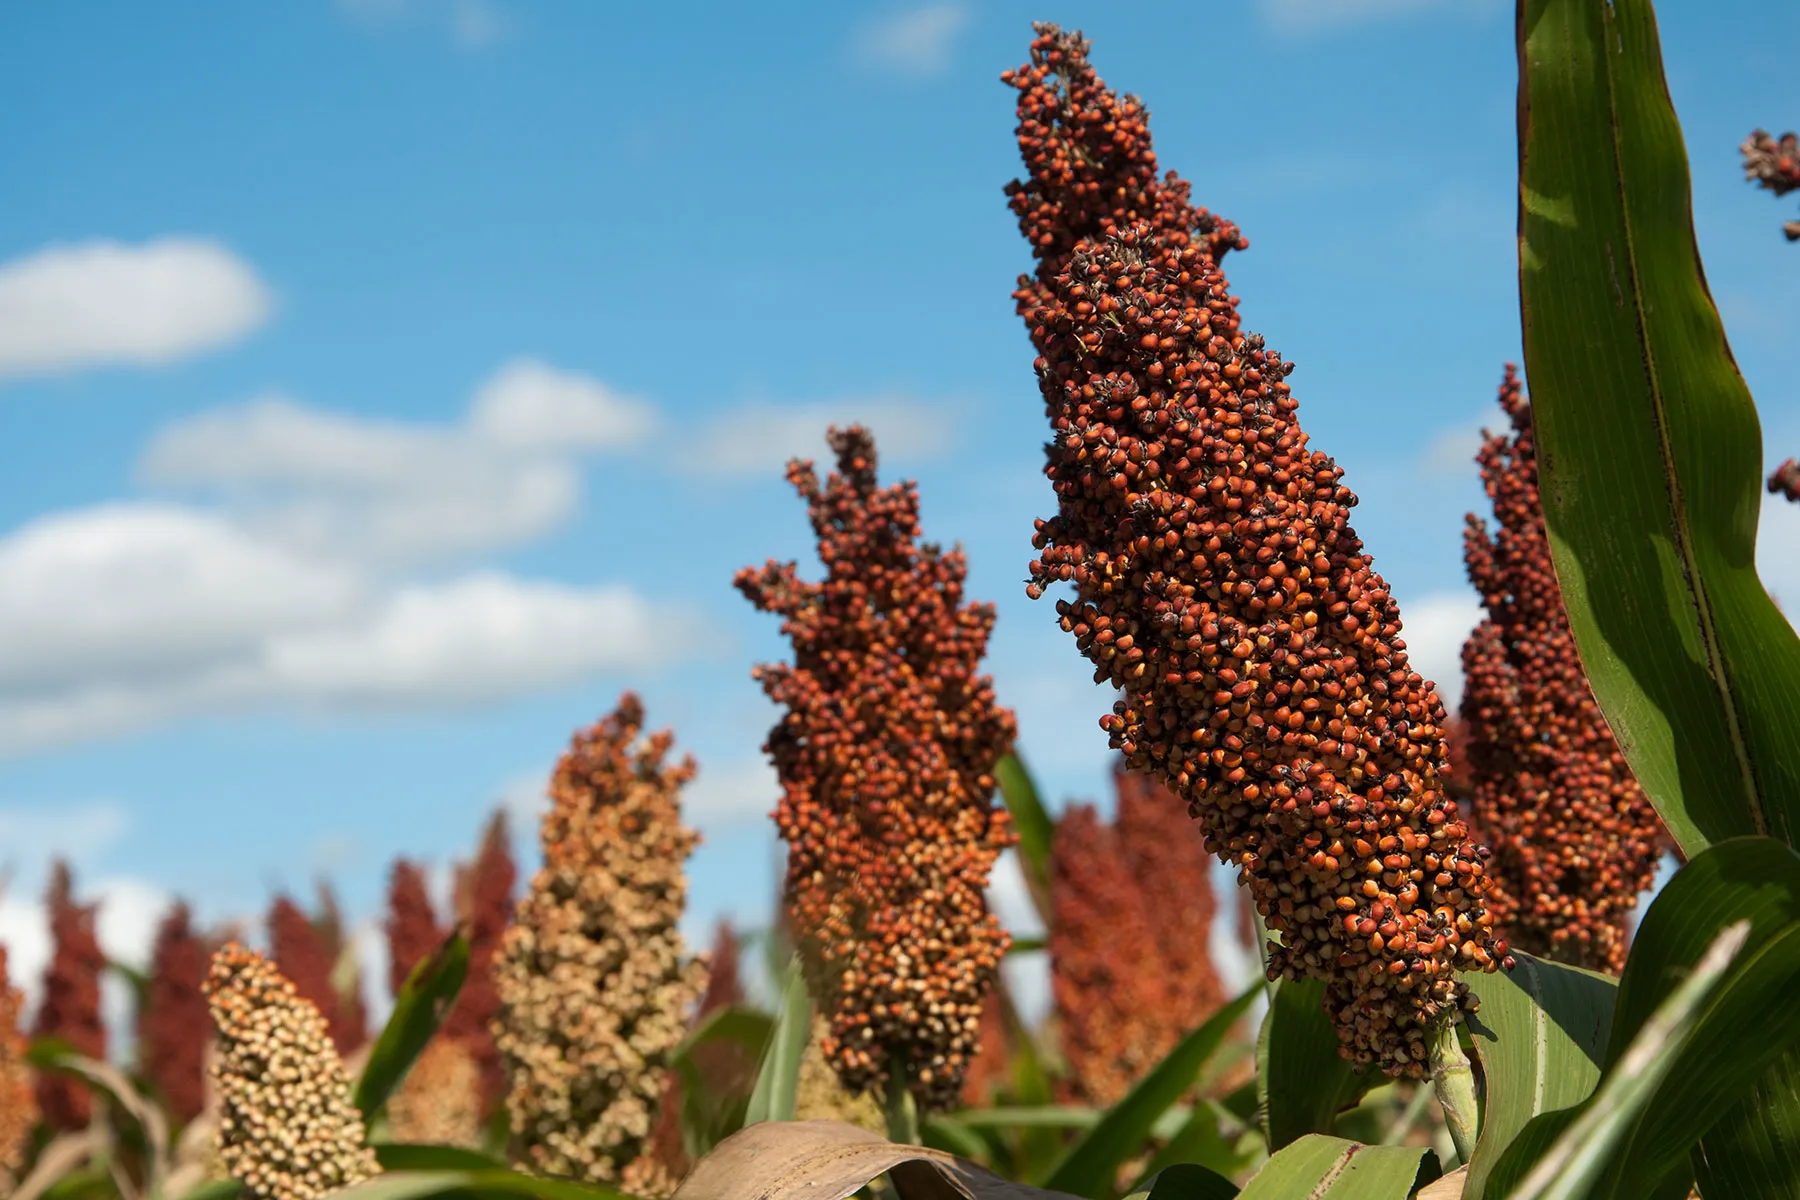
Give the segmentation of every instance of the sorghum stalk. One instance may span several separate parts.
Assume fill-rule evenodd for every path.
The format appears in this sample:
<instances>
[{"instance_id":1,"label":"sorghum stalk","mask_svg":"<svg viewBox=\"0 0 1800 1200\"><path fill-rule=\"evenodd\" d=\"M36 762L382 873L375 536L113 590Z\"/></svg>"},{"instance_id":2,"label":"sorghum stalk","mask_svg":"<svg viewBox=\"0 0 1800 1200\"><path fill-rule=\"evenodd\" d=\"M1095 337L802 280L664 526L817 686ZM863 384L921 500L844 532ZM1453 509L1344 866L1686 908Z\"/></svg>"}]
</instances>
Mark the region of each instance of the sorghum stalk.
<instances>
[{"instance_id":1,"label":"sorghum stalk","mask_svg":"<svg viewBox=\"0 0 1800 1200\"><path fill-rule=\"evenodd\" d=\"M1536 955L1615 974L1625 964L1628 920L1638 895L1652 884L1660 854L1661 822L1629 769L1593 696L1578 654L1557 582L1539 496L1532 415L1513 366L1508 364L1498 398L1511 430L1487 434L1477 458L1498 528L1491 534L1479 516L1468 515L1464 554L1469 576L1487 612L1463 647L1464 689L1460 708L1467 741L1469 808L1483 840L1491 848L1489 910L1512 946Z\"/></svg>"},{"instance_id":2,"label":"sorghum stalk","mask_svg":"<svg viewBox=\"0 0 1800 1200\"><path fill-rule=\"evenodd\" d=\"M640 739L644 707L627 692L614 713L578 735L556 768L540 833L545 866L534 875L496 958L496 983L501 1006L493 1028L511 1080L507 1098L515 1162L537 1173L615 1184L636 1195L665 1195L675 1183L650 1152L650 1135L669 1072L669 1057L685 1035L687 1017L701 989L705 965L688 958L677 926L686 900L684 865L699 837L680 823L679 791L696 771L691 757L674 766L663 763L673 741L666 731Z\"/></svg>"},{"instance_id":3,"label":"sorghum stalk","mask_svg":"<svg viewBox=\"0 0 1800 1200\"><path fill-rule=\"evenodd\" d=\"M31 1070L26 1062L27 1042L21 1027L23 1000L20 990L11 984L8 976L6 947L0 944L0 1195L9 1192L17 1177L38 1112Z\"/></svg>"},{"instance_id":4,"label":"sorghum stalk","mask_svg":"<svg viewBox=\"0 0 1800 1200\"><path fill-rule=\"evenodd\" d=\"M107 1041L101 1006L101 978L108 961L96 937L97 904L80 905L73 900L71 872L66 862L54 862L45 902L53 950L44 975L43 991L33 1030L34 1036L56 1038L69 1044L76 1052L92 1059L105 1059ZM83 1082L65 1075L44 1072L36 1082L37 1106L46 1125L60 1132L86 1128L92 1116L92 1097Z\"/></svg>"},{"instance_id":5,"label":"sorghum stalk","mask_svg":"<svg viewBox=\"0 0 1800 1200\"><path fill-rule=\"evenodd\" d=\"M1101 724L1132 769L1162 778L1187 805L1212 852L1239 868L1281 944L1269 948L1270 976L1320 978L1346 1057L1400 1076L1423 1077L1435 1026L1473 1004L1458 969L1492 970L1505 956L1484 905L1484 863L1438 780L1446 756L1443 704L1406 658L1398 608L1347 519L1355 500L1329 456L1309 450L1286 379L1293 367L1244 331L1218 262L1226 226L1187 203L1185 184L1157 178L1143 107L1107 93L1086 61L1086 42L1041 25L1030 63L1005 77L1019 90L1019 144L1031 177L1008 190L1039 267L1015 294L1039 355L1036 366L1053 434L1046 469L1059 501L1056 515L1038 524L1029 595L1069 583L1075 599L1057 601L1059 619L1103 679L1124 693Z\"/></svg>"},{"instance_id":6,"label":"sorghum stalk","mask_svg":"<svg viewBox=\"0 0 1800 1200\"><path fill-rule=\"evenodd\" d=\"M826 576L818 584L800 581L793 562L740 571L734 583L759 609L779 614L794 650L793 663L761 665L754 672L769 697L788 711L766 742L784 791L774 817L789 851L784 896L813 996L829 1025L822 1049L849 1091L887 1096L897 1072L923 1112L954 1105L976 1049L981 1009L1009 940L986 905L985 890L995 859L1014 839L1006 814L993 805L995 766L1016 735L1013 716L995 703L991 680L977 672L995 616L992 606L962 603L966 564L962 552L919 543L918 495L913 483L877 486L875 444L868 430L855 426L827 434L839 467L821 487L810 461L790 461L786 477L806 501Z\"/></svg>"},{"instance_id":7,"label":"sorghum stalk","mask_svg":"<svg viewBox=\"0 0 1800 1200\"><path fill-rule=\"evenodd\" d=\"M352 1103L350 1079L330 1037L325 1019L267 959L233 942L214 955L206 987L220 1047L213 1070L220 1100L219 1151L223 1166L253 1200L310 1200L373 1177L378 1171L375 1155L365 1142L362 1118Z\"/></svg>"},{"instance_id":8,"label":"sorghum stalk","mask_svg":"<svg viewBox=\"0 0 1800 1200\"><path fill-rule=\"evenodd\" d=\"M210 1036L207 1001L202 991L208 974L209 952L192 928L191 910L184 902L175 904L159 926L153 945L146 1000L137 1017L138 1057L145 1077L152 1082L176 1124L186 1124L201 1114L206 1102L206 1059Z\"/></svg>"},{"instance_id":9,"label":"sorghum stalk","mask_svg":"<svg viewBox=\"0 0 1800 1200\"><path fill-rule=\"evenodd\" d=\"M1761 129L1755 129L1740 147L1747 180L1755 182L1779 198L1800 187L1800 140L1793 131L1787 132L1778 139ZM1790 221L1783 224L1783 232L1789 241L1800 240L1800 221Z\"/></svg>"}]
</instances>

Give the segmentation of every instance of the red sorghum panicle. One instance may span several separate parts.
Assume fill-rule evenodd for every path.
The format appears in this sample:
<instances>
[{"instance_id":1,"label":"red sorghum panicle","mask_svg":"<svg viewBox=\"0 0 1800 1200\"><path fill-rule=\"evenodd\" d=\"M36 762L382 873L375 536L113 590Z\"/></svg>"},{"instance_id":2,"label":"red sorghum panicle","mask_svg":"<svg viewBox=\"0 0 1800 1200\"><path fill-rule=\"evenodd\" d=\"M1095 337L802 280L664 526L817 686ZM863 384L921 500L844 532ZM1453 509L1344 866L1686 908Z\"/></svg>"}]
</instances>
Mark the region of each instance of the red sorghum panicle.
<instances>
[{"instance_id":1,"label":"red sorghum panicle","mask_svg":"<svg viewBox=\"0 0 1800 1200\"><path fill-rule=\"evenodd\" d=\"M32 1073L26 1061L27 1043L21 1025L23 999L20 990L11 984L7 971L7 950L0 944L0 1192L9 1191L22 1165L29 1137L38 1116Z\"/></svg>"},{"instance_id":2,"label":"red sorghum panicle","mask_svg":"<svg viewBox=\"0 0 1800 1200\"><path fill-rule=\"evenodd\" d=\"M1758 128L1740 146L1746 179L1757 183L1779 197L1800 188L1800 140L1793 131L1787 132L1778 139ZM1783 224L1784 235L1791 241L1800 240L1800 221L1790 221Z\"/></svg>"},{"instance_id":3,"label":"red sorghum panicle","mask_svg":"<svg viewBox=\"0 0 1800 1200\"><path fill-rule=\"evenodd\" d=\"M213 1070L220 1103L218 1146L223 1166L253 1200L311 1200L375 1176L378 1170L375 1154L365 1143L362 1117L352 1103L350 1078L329 1036L324 1016L267 959L233 942L213 957L206 988L219 1043Z\"/></svg>"},{"instance_id":4,"label":"red sorghum panicle","mask_svg":"<svg viewBox=\"0 0 1800 1200\"><path fill-rule=\"evenodd\" d=\"M1789 501L1800 501L1800 463L1790 457L1773 471L1767 481L1767 489L1772 494L1784 494Z\"/></svg>"},{"instance_id":5,"label":"red sorghum panicle","mask_svg":"<svg viewBox=\"0 0 1800 1200\"><path fill-rule=\"evenodd\" d=\"M672 737L667 731L640 738L644 708L629 692L613 714L577 736L555 771L540 836L544 863L518 907L495 964L501 1007L495 1023L496 1040L510 1072L509 1108L515 1161L537 1173L615 1184L635 1196L671 1192L674 1182L649 1151L656 1109L665 1089L671 1055L683 1038L705 967L687 956L677 927L687 897L684 864L699 838L680 821L679 792L696 771L692 758L666 765Z\"/></svg>"},{"instance_id":6,"label":"red sorghum panicle","mask_svg":"<svg viewBox=\"0 0 1800 1200\"><path fill-rule=\"evenodd\" d=\"M457 916L469 940L470 958L466 982L444 1024L444 1035L466 1044L480 1072L483 1119L499 1109L507 1090L506 1071L492 1034L492 1023L500 1005L495 980L495 957L512 917L517 876L505 814L497 810L485 826L475 860L457 872Z\"/></svg>"},{"instance_id":7,"label":"red sorghum panicle","mask_svg":"<svg viewBox=\"0 0 1800 1200\"><path fill-rule=\"evenodd\" d=\"M978 1049L966 1071L961 1103L964 1108L981 1107L990 1103L998 1092L1009 1084L1014 1050L1012 1034L1006 1014L1007 1000L1004 977L1001 978L983 1003L978 1029Z\"/></svg>"},{"instance_id":8,"label":"red sorghum panicle","mask_svg":"<svg viewBox=\"0 0 1800 1200\"><path fill-rule=\"evenodd\" d=\"M437 952L449 934L439 923L429 895L423 870L417 864L398 858L391 869L385 930L388 945L390 994L397 996L414 967Z\"/></svg>"},{"instance_id":9,"label":"red sorghum panicle","mask_svg":"<svg viewBox=\"0 0 1800 1200\"><path fill-rule=\"evenodd\" d=\"M160 924L153 944L145 1002L139 1012L137 1026L138 1055L143 1074L153 1084L177 1124L185 1124L201 1114L206 1100L206 1055L211 1036L207 1004L203 991L210 954L201 937L193 930L190 908L184 903L176 903Z\"/></svg>"},{"instance_id":10,"label":"red sorghum panicle","mask_svg":"<svg viewBox=\"0 0 1800 1200\"><path fill-rule=\"evenodd\" d=\"M333 978L336 963L330 940L315 922L287 895L278 895L272 903L266 921L271 957L284 977L292 983L300 997L323 1013L338 1053L352 1053L363 1039L356 1023L357 1012L346 1010Z\"/></svg>"},{"instance_id":11,"label":"red sorghum panicle","mask_svg":"<svg viewBox=\"0 0 1800 1200\"><path fill-rule=\"evenodd\" d=\"M1653 882L1659 855L1661 822L1637 784L1594 699L1577 652L1554 571L1539 494L1531 409L1509 364L1498 396L1511 430L1488 434L1477 457L1498 528L1491 534L1481 517L1467 517L1464 561L1487 612L1463 648L1464 690L1460 708L1467 739L1471 815L1491 849L1489 910L1514 947L1591 969L1616 972L1624 966L1628 918L1638 895Z\"/></svg>"},{"instance_id":12,"label":"red sorghum panicle","mask_svg":"<svg viewBox=\"0 0 1800 1200\"><path fill-rule=\"evenodd\" d=\"M1184 1034L1197 1027L1220 1007L1226 997L1211 954L1211 935L1216 906L1211 875L1211 858L1197 831L1170 828L1176 813L1185 814L1185 806L1159 781L1121 768L1114 773L1117 802L1115 821L1120 852L1127 870L1145 894L1146 911L1154 915L1153 930L1166 996L1159 1008L1170 1048Z\"/></svg>"},{"instance_id":13,"label":"red sorghum panicle","mask_svg":"<svg viewBox=\"0 0 1800 1200\"><path fill-rule=\"evenodd\" d=\"M331 981L337 996L337 1008L331 1016L334 1040L342 1054L349 1056L366 1044L369 1037L367 1009L363 997L360 965L353 954L348 953L347 928L334 890L327 881L318 882L319 911L313 922L328 961L332 964Z\"/></svg>"},{"instance_id":14,"label":"red sorghum panicle","mask_svg":"<svg viewBox=\"0 0 1800 1200\"><path fill-rule=\"evenodd\" d=\"M734 583L759 609L781 615L795 661L759 666L754 673L770 698L788 711L766 742L784 790L774 818L789 849L785 896L816 1002L829 1025L822 1050L852 1093L882 1089L897 1071L925 1110L954 1106L977 1041L980 1012L1009 940L987 908L984 890L997 855L1015 840L1005 814L993 806L994 766L1016 736L1012 714L995 703L991 680L977 672L995 616L992 606L962 603L966 561L960 550L919 543L918 494L913 483L877 486L875 445L868 430L855 426L827 434L839 467L822 489L810 461L790 461L786 477L806 500L826 577L816 584L800 580L793 562L740 571Z\"/></svg>"},{"instance_id":15,"label":"red sorghum panicle","mask_svg":"<svg viewBox=\"0 0 1800 1200\"><path fill-rule=\"evenodd\" d=\"M1073 805L1058 818L1051 848L1051 917L1048 937L1053 1002L1063 1054L1070 1070L1059 1086L1065 1100L1105 1106L1119 1099L1172 1045L1160 1008L1166 1000L1153 913L1146 908L1146 893L1127 867L1115 829L1103 822L1091 805Z\"/></svg>"},{"instance_id":16,"label":"red sorghum panicle","mask_svg":"<svg viewBox=\"0 0 1800 1200\"><path fill-rule=\"evenodd\" d=\"M1034 177L1012 194L1040 268L1016 293L1039 355L1036 365L1053 432L1046 470L1058 496L1058 514L1038 525L1028 594L1071 583L1075 599L1057 602L1060 620L1103 679L1124 692L1102 725L1132 769L1164 778L1200 824L1209 850L1241 869L1279 943L1268 956L1274 976L1320 978L1346 1057L1396 1074L1422 1076L1436 1023L1472 1003L1458 969L1492 969L1505 956L1483 904L1484 864L1438 780L1445 756L1443 704L1407 661L1397 606L1347 519L1355 500L1330 457L1309 449L1286 378L1293 367L1243 330L1210 241L1143 222L1110 228L1082 216L1092 208L1065 167L1083 129L1111 113L1097 97L1075 108L1065 81L1087 75L1082 42L1043 27L1030 64L1010 77L1021 92L1020 146ZM1125 208L1156 209L1153 194Z\"/></svg>"},{"instance_id":17,"label":"red sorghum panicle","mask_svg":"<svg viewBox=\"0 0 1800 1200\"><path fill-rule=\"evenodd\" d=\"M88 1058L105 1059L107 1040L101 1008L101 979L108 960L96 937L97 904L80 905L73 900L71 874L66 862L54 862L45 901L51 940L51 957L44 974L42 996L32 1031L35 1036L60 1039ZM45 1073L36 1080L37 1103L44 1123L57 1131L74 1131L88 1126L92 1111L91 1095L84 1083L67 1075Z\"/></svg>"}]
</instances>

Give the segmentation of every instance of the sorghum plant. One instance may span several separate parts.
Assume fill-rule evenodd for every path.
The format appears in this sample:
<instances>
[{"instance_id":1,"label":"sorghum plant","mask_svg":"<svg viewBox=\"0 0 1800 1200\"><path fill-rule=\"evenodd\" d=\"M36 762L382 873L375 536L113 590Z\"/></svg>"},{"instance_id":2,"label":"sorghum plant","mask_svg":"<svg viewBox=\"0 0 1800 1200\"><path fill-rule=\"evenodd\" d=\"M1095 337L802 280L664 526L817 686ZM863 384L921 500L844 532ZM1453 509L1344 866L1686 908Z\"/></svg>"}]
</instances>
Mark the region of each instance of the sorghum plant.
<instances>
[{"instance_id":1,"label":"sorghum plant","mask_svg":"<svg viewBox=\"0 0 1800 1200\"><path fill-rule=\"evenodd\" d=\"M512 918L517 869L512 856L505 813L496 811L485 826L475 859L456 873L457 917L469 942L469 966L466 981L444 1025L444 1036L462 1042L473 1056L479 1068L483 1118L498 1110L507 1091L507 1075L491 1027L501 1004L496 988L496 955Z\"/></svg>"},{"instance_id":2,"label":"sorghum plant","mask_svg":"<svg viewBox=\"0 0 1800 1200\"><path fill-rule=\"evenodd\" d=\"M1793 131L1787 132L1778 139L1758 128L1740 146L1746 178L1780 197L1800 187L1800 140ZM1791 241L1800 240L1800 221L1790 221L1783 224L1784 235Z\"/></svg>"},{"instance_id":3,"label":"sorghum plant","mask_svg":"<svg viewBox=\"0 0 1800 1200\"><path fill-rule=\"evenodd\" d=\"M192 927L191 911L186 903L176 903L162 921L153 942L146 997L137 1019L138 1054L143 1074L152 1083L178 1125L191 1121L203 1111L206 1098L206 1059L210 1036L207 1002L203 992L210 957L206 945Z\"/></svg>"},{"instance_id":4,"label":"sorghum plant","mask_svg":"<svg viewBox=\"0 0 1800 1200\"><path fill-rule=\"evenodd\" d=\"M1160 956L1143 953L1157 944L1154 915L1146 906L1146 893L1128 869L1115 829L1103 823L1092 805L1072 805L1059 818L1051 845L1052 914L1049 929L1052 995L1063 1056L1069 1069L1058 1085L1064 1100L1107 1106L1119 1099L1174 1044L1161 1010L1168 994L1159 976Z\"/></svg>"},{"instance_id":5,"label":"sorghum plant","mask_svg":"<svg viewBox=\"0 0 1800 1200\"><path fill-rule=\"evenodd\" d=\"M977 1051L966 1070L961 1103L964 1108L978 1107L991 1101L1008 1080L1014 1048L1012 1031L1007 1016L1007 999L1003 976L983 1003L977 1033Z\"/></svg>"},{"instance_id":6,"label":"sorghum plant","mask_svg":"<svg viewBox=\"0 0 1800 1200\"><path fill-rule=\"evenodd\" d=\"M617 1184L636 1195L661 1195L674 1184L649 1150L657 1104L665 1092L670 1054L681 1041L703 980L704 965L687 958L678 926L687 893L683 867L699 837L680 823L679 792L696 771L691 757L671 766L664 762L673 740L667 731L640 738L644 709L636 696L626 693L613 713L576 737L553 775L540 837L545 866L535 874L501 946L495 974L501 1004L494 1031L509 1072L508 1100L515 1161L537 1173Z\"/></svg>"},{"instance_id":7,"label":"sorghum plant","mask_svg":"<svg viewBox=\"0 0 1800 1200\"><path fill-rule=\"evenodd\" d=\"M769 697L788 711L765 743L783 786L775 820L788 848L785 897L815 1000L829 1024L821 1047L847 1088L858 1093L903 1084L925 1110L953 1106L976 1048L981 1010L1009 940L986 905L985 890L994 861L1014 839L1007 816L993 806L995 765L1016 736L1012 713L996 705L990 678L977 673L995 617L992 606L962 603L966 561L960 550L921 544L916 485L877 486L874 438L860 425L828 433L838 468L821 487L810 461L790 461L786 477L806 501L826 576L818 583L802 582L792 562L739 571L734 583L759 609L779 614L794 651L793 663L759 665L754 673Z\"/></svg>"},{"instance_id":8,"label":"sorghum plant","mask_svg":"<svg viewBox=\"0 0 1800 1200\"><path fill-rule=\"evenodd\" d=\"M1114 821L1120 854L1126 869L1144 893L1147 912L1154 914L1153 931L1160 979L1166 994L1158 1008L1171 1045L1218 1009L1226 997L1212 957L1212 926L1216 910L1209 855L1199 837L1170 836L1170 815L1180 804L1159 781L1121 768L1115 771L1116 812Z\"/></svg>"},{"instance_id":9,"label":"sorghum plant","mask_svg":"<svg viewBox=\"0 0 1800 1200\"><path fill-rule=\"evenodd\" d=\"M1485 843L1491 847L1489 910L1511 945L1539 956L1616 974L1625 962L1628 919L1638 895L1654 881L1662 837L1661 822L1634 778L1595 701L1570 631L1544 527L1531 410L1513 366L1508 363L1498 397L1511 429L1487 435L1477 457L1497 529L1470 513L1465 532L1465 564L1487 613L1463 646L1464 691L1459 710L1466 730L1471 812Z\"/></svg>"},{"instance_id":10,"label":"sorghum plant","mask_svg":"<svg viewBox=\"0 0 1800 1200\"><path fill-rule=\"evenodd\" d=\"M480 1144L482 1125L478 1065L464 1042L439 1036L428 1043L396 1092L390 1098L386 1108L390 1138L395 1141L474 1148Z\"/></svg>"},{"instance_id":11,"label":"sorghum plant","mask_svg":"<svg viewBox=\"0 0 1800 1200\"><path fill-rule=\"evenodd\" d=\"M1057 601L1059 619L1103 679L1124 693L1101 724L1132 769L1165 779L1201 826L1208 849L1241 870L1279 943L1268 952L1271 976L1320 978L1346 1056L1397 1075L1422 1076L1439 1022L1472 1003L1458 969L1492 970L1506 956L1484 905L1485 865L1438 781L1446 758L1443 704L1406 658L1398 608L1347 519L1355 500L1329 456L1309 450L1286 379L1293 366L1242 329L1218 261L1236 230L1187 202L1185 184L1158 179L1142 105L1116 99L1093 74L1084 40L1041 25L1030 63L1004 77L1018 90L1018 142L1030 175L1007 190L1039 267L1014 293L1039 355L1036 366L1053 434L1046 467L1059 510L1036 528L1029 595L1072 584L1075 598Z\"/></svg>"},{"instance_id":12,"label":"sorghum plant","mask_svg":"<svg viewBox=\"0 0 1800 1200\"><path fill-rule=\"evenodd\" d=\"M1800 461L1791 458L1786 460L1771 473L1767 481L1767 489L1772 494L1783 494L1789 501L1800 501Z\"/></svg>"},{"instance_id":13,"label":"sorghum plant","mask_svg":"<svg viewBox=\"0 0 1800 1200\"><path fill-rule=\"evenodd\" d=\"M284 977L292 983L300 997L318 1009L325 1017L334 1044L340 1054L350 1054L367 1039L359 1007L348 1008L332 977L337 958L325 932L288 896L284 894L275 897L266 919L271 956Z\"/></svg>"},{"instance_id":14,"label":"sorghum plant","mask_svg":"<svg viewBox=\"0 0 1800 1200\"><path fill-rule=\"evenodd\" d=\"M388 948L390 993L397 997L414 967L437 951L449 934L439 923L428 892L423 870L417 864L398 858L391 868L385 929Z\"/></svg>"},{"instance_id":15,"label":"sorghum plant","mask_svg":"<svg viewBox=\"0 0 1800 1200\"><path fill-rule=\"evenodd\" d=\"M32 1031L35 1036L57 1038L90 1059L105 1059L107 1039L101 1008L101 978L108 961L96 937L97 904L76 904L72 892L72 876L68 865L59 859L53 864L45 901L51 940L51 957L44 974L42 996ZM43 1073L36 1083L37 1106L45 1123L54 1130L71 1131L86 1127L92 1115L92 1098L84 1083L62 1074Z\"/></svg>"},{"instance_id":16,"label":"sorghum plant","mask_svg":"<svg viewBox=\"0 0 1800 1200\"><path fill-rule=\"evenodd\" d=\"M25 1059L27 1043L21 1027L23 999L20 990L11 984L7 971L7 950L0 944L0 1192L8 1192L22 1165L29 1137L38 1117L38 1111L31 1071Z\"/></svg>"},{"instance_id":17,"label":"sorghum plant","mask_svg":"<svg viewBox=\"0 0 1800 1200\"><path fill-rule=\"evenodd\" d=\"M365 1143L362 1119L352 1103L349 1077L330 1037L325 1018L266 958L233 942L213 957L206 988L220 1047L213 1071L220 1098L219 1151L223 1165L254 1200L309 1200L372 1177L378 1169L374 1153Z\"/></svg>"}]
</instances>

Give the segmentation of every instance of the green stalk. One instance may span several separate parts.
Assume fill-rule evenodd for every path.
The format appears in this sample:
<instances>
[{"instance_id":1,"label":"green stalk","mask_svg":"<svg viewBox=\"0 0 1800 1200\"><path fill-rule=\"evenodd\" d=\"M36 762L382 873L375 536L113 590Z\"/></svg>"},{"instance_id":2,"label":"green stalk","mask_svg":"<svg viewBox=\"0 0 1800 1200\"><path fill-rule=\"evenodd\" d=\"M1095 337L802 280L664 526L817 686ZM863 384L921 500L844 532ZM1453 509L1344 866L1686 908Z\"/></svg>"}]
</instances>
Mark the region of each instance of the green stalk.
<instances>
[{"instance_id":1,"label":"green stalk","mask_svg":"<svg viewBox=\"0 0 1800 1200\"><path fill-rule=\"evenodd\" d=\"M889 1077L884 1108L888 1140L896 1144L917 1145L919 1141L919 1126L916 1102L908 1085L908 1079L903 1070L892 1070Z\"/></svg>"},{"instance_id":2,"label":"green stalk","mask_svg":"<svg viewBox=\"0 0 1800 1200\"><path fill-rule=\"evenodd\" d=\"M1479 1112L1472 1067L1458 1040L1456 1023L1450 1018L1440 1020L1435 1031L1430 1051L1431 1077L1451 1138L1462 1163L1468 1163L1479 1134Z\"/></svg>"}]
</instances>

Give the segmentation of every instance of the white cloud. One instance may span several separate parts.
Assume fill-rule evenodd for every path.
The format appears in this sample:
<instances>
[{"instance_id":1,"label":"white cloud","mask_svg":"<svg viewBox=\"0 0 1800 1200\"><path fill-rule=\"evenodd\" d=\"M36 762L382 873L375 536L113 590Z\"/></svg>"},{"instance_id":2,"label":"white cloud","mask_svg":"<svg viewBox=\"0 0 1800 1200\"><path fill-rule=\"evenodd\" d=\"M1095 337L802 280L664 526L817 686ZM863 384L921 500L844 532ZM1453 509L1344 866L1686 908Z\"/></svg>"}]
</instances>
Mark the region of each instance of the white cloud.
<instances>
[{"instance_id":1,"label":"white cloud","mask_svg":"<svg viewBox=\"0 0 1800 1200\"><path fill-rule=\"evenodd\" d=\"M581 496L580 461L583 455L641 444L654 427L654 410L586 376L521 358L503 366L477 390L466 417L452 425L405 422L330 412L275 395L189 417L164 429L150 442L139 463L139 477L153 486L216 492L242 520L284 542L318 553L394 565L428 562L514 545L548 532L573 512Z\"/></svg>"},{"instance_id":2,"label":"white cloud","mask_svg":"<svg viewBox=\"0 0 1800 1200\"><path fill-rule=\"evenodd\" d=\"M1427 680L1434 681L1447 711L1454 714L1460 701L1462 686L1461 649L1469 634L1484 614L1480 602L1471 592L1431 593L1415 601L1401 604L1402 634L1412 668Z\"/></svg>"},{"instance_id":3,"label":"white cloud","mask_svg":"<svg viewBox=\"0 0 1800 1200\"><path fill-rule=\"evenodd\" d=\"M227 345L261 326L272 309L272 295L250 266L213 240L170 237L134 246L104 240L50 248L0 265L0 378L65 372L106 365L161 365Z\"/></svg>"},{"instance_id":4,"label":"white cloud","mask_svg":"<svg viewBox=\"0 0 1800 1200\"><path fill-rule=\"evenodd\" d=\"M714 767L702 762L697 778L684 789L682 801L684 815L688 821L703 829L766 819L775 808L780 795L780 785L774 769L765 756L759 755Z\"/></svg>"},{"instance_id":5,"label":"white cloud","mask_svg":"<svg viewBox=\"0 0 1800 1200\"><path fill-rule=\"evenodd\" d=\"M1477 471L1475 456L1483 444L1486 421L1455 428L1441 430L1433 436L1421 454L1420 465L1424 472L1435 477L1469 476L1473 478Z\"/></svg>"},{"instance_id":6,"label":"white cloud","mask_svg":"<svg viewBox=\"0 0 1800 1200\"><path fill-rule=\"evenodd\" d=\"M829 461L830 450L824 439L827 428L859 422L873 431L883 461L902 459L920 460L940 456L950 449L954 440L953 419L947 407L894 398L868 398L799 406L751 405L726 413L714 421L689 451L685 465L703 472L723 476L766 476L778 478L790 457Z\"/></svg>"},{"instance_id":7,"label":"white cloud","mask_svg":"<svg viewBox=\"0 0 1800 1200\"><path fill-rule=\"evenodd\" d=\"M942 1L865 22L857 31L853 41L855 58L864 64L904 74L927 75L940 73L948 68L954 40L968 24L969 14L966 4Z\"/></svg>"}]
</instances>

